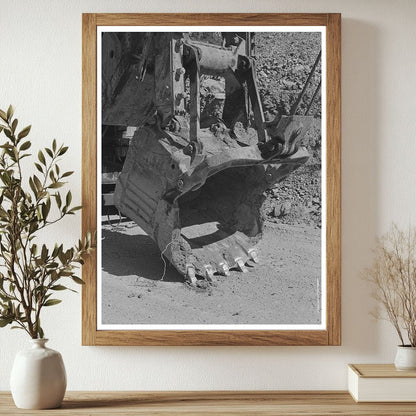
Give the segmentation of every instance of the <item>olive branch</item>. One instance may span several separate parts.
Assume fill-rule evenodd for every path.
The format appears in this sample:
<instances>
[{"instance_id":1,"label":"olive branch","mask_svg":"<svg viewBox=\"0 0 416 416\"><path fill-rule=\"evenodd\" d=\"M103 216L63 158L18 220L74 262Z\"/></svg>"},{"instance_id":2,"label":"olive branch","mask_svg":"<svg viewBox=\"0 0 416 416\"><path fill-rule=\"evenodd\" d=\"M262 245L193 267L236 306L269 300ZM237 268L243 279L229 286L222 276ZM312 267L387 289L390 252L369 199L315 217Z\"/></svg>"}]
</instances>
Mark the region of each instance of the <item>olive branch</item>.
<instances>
[{"instance_id":1,"label":"olive branch","mask_svg":"<svg viewBox=\"0 0 416 416\"><path fill-rule=\"evenodd\" d=\"M46 244L36 245L38 232L60 221L66 216L75 214L82 206L72 206L72 192L61 193L60 189L66 184L65 179L74 173L71 171L61 172L58 163L60 159L67 151L69 147L58 145L54 138L51 146L39 151L34 166L37 172L29 177L26 184L23 177L21 160L32 155L27 152L31 147L31 141L25 140L32 126L27 126L17 133L18 119L13 117L14 108L10 105L7 111L0 110L0 132L6 136L5 142L0 145L0 327L15 324L11 327L25 330L33 338L44 338L40 317L42 308L58 304L62 301L52 297L54 292L66 290L76 291L61 284L61 279L68 278L78 284L84 283L80 277L76 275L76 271L83 263L83 258L94 249L93 237L90 232L73 247L65 250L62 244L55 244L51 250Z\"/></svg>"}]
</instances>

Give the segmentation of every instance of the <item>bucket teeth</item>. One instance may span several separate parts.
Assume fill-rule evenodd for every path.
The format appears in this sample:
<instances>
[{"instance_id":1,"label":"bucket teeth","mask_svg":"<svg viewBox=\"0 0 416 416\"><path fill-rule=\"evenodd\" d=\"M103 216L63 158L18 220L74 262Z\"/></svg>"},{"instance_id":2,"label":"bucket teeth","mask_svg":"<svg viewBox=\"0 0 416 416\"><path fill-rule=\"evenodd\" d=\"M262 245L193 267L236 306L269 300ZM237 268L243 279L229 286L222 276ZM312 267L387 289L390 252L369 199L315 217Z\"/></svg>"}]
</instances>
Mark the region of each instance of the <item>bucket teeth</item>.
<instances>
[{"instance_id":1,"label":"bucket teeth","mask_svg":"<svg viewBox=\"0 0 416 416\"><path fill-rule=\"evenodd\" d=\"M204 266L205 272L205 277L208 281L212 282L214 277L214 270L211 265L206 265Z\"/></svg>"},{"instance_id":2,"label":"bucket teeth","mask_svg":"<svg viewBox=\"0 0 416 416\"><path fill-rule=\"evenodd\" d=\"M235 259L235 260L237 267L241 272L246 273L248 272L248 270L245 265L241 258L239 258Z\"/></svg>"},{"instance_id":3,"label":"bucket teeth","mask_svg":"<svg viewBox=\"0 0 416 416\"><path fill-rule=\"evenodd\" d=\"M223 230L217 228L217 223L214 227L202 230L207 234L198 234L199 230L185 229L181 234L184 246L189 246L189 241L196 245L197 242L200 247L192 247L192 254L186 263L187 267L192 267L198 279L203 278L208 282L213 282L215 273L226 277L230 275L230 269L232 268L244 273L249 272L248 267L254 267L253 263L258 263L257 251L252 241L241 232L236 232L232 234L228 234ZM208 244L204 243L208 239ZM197 283L201 283L199 279Z\"/></svg>"},{"instance_id":4,"label":"bucket teeth","mask_svg":"<svg viewBox=\"0 0 416 416\"><path fill-rule=\"evenodd\" d=\"M250 249L248 252L248 254L251 260L255 263L259 263L259 261L257 253L254 249Z\"/></svg>"},{"instance_id":5,"label":"bucket teeth","mask_svg":"<svg viewBox=\"0 0 416 416\"><path fill-rule=\"evenodd\" d=\"M194 286L195 286L197 281L196 277L195 268L192 266L188 266L187 269L186 278L189 283Z\"/></svg>"},{"instance_id":6,"label":"bucket teeth","mask_svg":"<svg viewBox=\"0 0 416 416\"><path fill-rule=\"evenodd\" d=\"M222 262L218 267L218 269L219 273L225 276L229 276L230 274L229 268L227 264L228 263Z\"/></svg>"}]
</instances>

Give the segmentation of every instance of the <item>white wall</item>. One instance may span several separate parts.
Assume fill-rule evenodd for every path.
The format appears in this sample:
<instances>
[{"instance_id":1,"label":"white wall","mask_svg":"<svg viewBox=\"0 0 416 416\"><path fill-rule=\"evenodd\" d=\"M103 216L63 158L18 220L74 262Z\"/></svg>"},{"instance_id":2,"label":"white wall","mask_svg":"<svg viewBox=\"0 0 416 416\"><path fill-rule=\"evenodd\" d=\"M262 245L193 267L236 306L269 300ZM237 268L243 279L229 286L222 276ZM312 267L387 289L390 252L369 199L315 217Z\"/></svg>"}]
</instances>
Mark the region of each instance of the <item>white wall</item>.
<instances>
[{"instance_id":1,"label":"white wall","mask_svg":"<svg viewBox=\"0 0 416 416\"><path fill-rule=\"evenodd\" d=\"M369 315L372 305L369 288L359 277L360 270L368 263L375 235L386 230L392 220L403 226L416 220L415 164L416 148L416 86L415 75L416 3L412 0L259 0L212 0L208 2L159 0L148 1L86 0L0 0L0 109L12 103L16 106L18 115L24 124L34 124L31 136L35 148L49 144L53 137L70 145L70 153L64 164L76 171L71 186L76 197L80 199L81 165L81 12L342 12L342 20L342 332L343 344L339 347L81 347L81 297L68 292L65 296L63 304L48 310L44 320L51 347L62 352L67 368L69 389L141 390L266 389L346 389L346 364L350 362L392 362L397 341L391 327L384 323L374 321ZM0 390L8 390L8 379L15 351L26 347L27 337L18 331L3 329L0 333ZM72 243L80 234L80 215L46 237Z\"/></svg>"}]
</instances>

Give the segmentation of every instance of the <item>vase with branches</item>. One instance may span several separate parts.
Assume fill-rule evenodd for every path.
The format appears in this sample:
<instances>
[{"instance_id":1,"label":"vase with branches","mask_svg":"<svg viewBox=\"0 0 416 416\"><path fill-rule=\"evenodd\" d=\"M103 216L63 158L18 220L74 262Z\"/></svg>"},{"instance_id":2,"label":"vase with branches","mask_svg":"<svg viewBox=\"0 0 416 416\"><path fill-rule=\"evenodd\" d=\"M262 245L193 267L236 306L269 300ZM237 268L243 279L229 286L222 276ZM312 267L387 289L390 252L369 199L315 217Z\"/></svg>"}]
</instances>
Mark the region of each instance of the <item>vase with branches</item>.
<instances>
[{"instance_id":1,"label":"vase with branches","mask_svg":"<svg viewBox=\"0 0 416 416\"><path fill-rule=\"evenodd\" d=\"M77 274L85 256L94 249L93 237L89 233L72 247L66 249L60 242L50 245L41 242L39 234L44 230L55 225L67 216L75 214L81 207L72 205L72 195L70 190L63 191L67 179L74 172L61 170L59 163L61 158L68 150L68 146L60 145L53 139L51 146L38 151L36 159L33 163L32 174L25 175L23 167L27 168L24 159L30 156L31 143L27 138L30 132L31 125L18 131L18 119L14 117L14 108L10 105L7 111L0 110L0 131L5 139L0 144L0 327L10 326L25 331L31 338L36 351L31 351L38 359L46 348L41 318L42 309L59 304L61 300L54 295L66 290L75 291L62 282L66 278L78 284L83 284L82 280ZM29 408L47 408L59 405L66 387L65 374L61 375L64 380L51 386L47 385L41 388L51 389L48 397L42 391L13 393L13 384L20 388L27 380L23 377L14 379L14 373L24 371L16 364L17 356L12 372L12 393L18 407ZM47 355L50 359L55 352L56 367L53 371L60 371L64 367L59 353L48 349ZM35 367L31 368L28 359L19 362L24 362L26 372L34 371ZM58 384L61 386L55 399L52 393ZM55 376L48 370L49 381ZM42 402L42 397L52 401ZM34 398L34 402L28 403L29 398Z\"/></svg>"},{"instance_id":2,"label":"vase with branches","mask_svg":"<svg viewBox=\"0 0 416 416\"><path fill-rule=\"evenodd\" d=\"M394 327L400 341L395 363L397 368L404 366L397 362L403 359L398 356L405 354L411 356L410 352L414 350L415 356L410 366L406 364L406 369L416 368L416 228L411 226L404 230L393 224L388 232L378 239L374 251L374 258L372 266L365 269L363 274L365 279L371 283L373 288L373 296L383 308L374 314L376 318L388 320Z\"/></svg>"}]
</instances>

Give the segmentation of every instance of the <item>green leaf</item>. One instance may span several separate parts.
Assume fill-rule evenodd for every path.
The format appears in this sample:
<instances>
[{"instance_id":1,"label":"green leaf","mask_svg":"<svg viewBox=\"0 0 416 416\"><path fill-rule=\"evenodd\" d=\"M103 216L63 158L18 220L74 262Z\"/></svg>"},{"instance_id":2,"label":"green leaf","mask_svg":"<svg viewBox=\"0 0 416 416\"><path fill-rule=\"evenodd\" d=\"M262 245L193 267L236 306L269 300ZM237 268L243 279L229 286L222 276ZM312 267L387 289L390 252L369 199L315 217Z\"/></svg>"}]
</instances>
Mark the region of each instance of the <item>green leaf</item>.
<instances>
[{"instance_id":1,"label":"green leaf","mask_svg":"<svg viewBox=\"0 0 416 416\"><path fill-rule=\"evenodd\" d=\"M56 272L56 270L52 270L50 274L50 277L52 282L58 279L59 279L59 277Z\"/></svg>"},{"instance_id":2,"label":"green leaf","mask_svg":"<svg viewBox=\"0 0 416 416\"><path fill-rule=\"evenodd\" d=\"M66 205L67 207L71 204L72 200L72 196L71 191L68 191L67 195L66 196Z\"/></svg>"},{"instance_id":3,"label":"green leaf","mask_svg":"<svg viewBox=\"0 0 416 416\"><path fill-rule=\"evenodd\" d=\"M58 156L61 156L67 152L68 148L69 147L62 147L59 152Z\"/></svg>"},{"instance_id":4,"label":"green leaf","mask_svg":"<svg viewBox=\"0 0 416 416\"><path fill-rule=\"evenodd\" d=\"M7 295L4 295L0 293L0 299L4 302L6 302L11 299L11 297Z\"/></svg>"},{"instance_id":5,"label":"green leaf","mask_svg":"<svg viewBox=\"0 0 416 416\"><path fill-rule=\"evenodd\" d=\"M12 135L10 130L6 128L4 130L4 134L5 134L7 138L12 139Z\"/></svg>"},{"instance_id":6,"label":"green leaf","mask_svg":"<svg viewBox=\"0 0 416 416\"><path fill-rule=\"evenodd\" d=\"M37 251L37 245L35 244L33 244L30 249L34 257L35 255L36 257Z\"/></svg>"},{"instance_id":7,"label":"green leaf","mask_svg":"<svg viewBox=\"0 0 416 416\"><path fill-rule=\"evenodd\" d=\"M56 242L53 250L51 256L53 259L57 256L58 250L58 246Z\"/></svg>"},{"instance_id":8,"label":"green leaf","mask_svg":"<svg viewBox=\"0 0 416 416\"><path fill-rule=\"evenodd\" d=\"M0 117L3 121L7 122L7 114L2 110L0 110Z\"/></svg>"},{"instance_id":9,"label":"green leaf","mask_svg":"<svg viewBox=\"0 0 416 416\"><path fill-rule=\"evenodd\" d=\"M59 251L58 253L58 257L61 263L64 264L65 264L67 259L66 258L65 253L63 251Z\"/></svg>"},{"instance_id":10,"label":"green leaf","mask_svg":"<svg viewBox=\"0 0 416 416\"><path fill-rule=\"evenodd\" d=\"M27 126L23 129L21 131L18 135L18 138L19 140L22 139L28 135L31 129L31 125L30 125L28 126Z\"/></svg>"},{"instance_id":11,"label":"green leaf","mask_svg":"<svg viewBox=\"0 0 416 416\"><path fill-rule=\"evenodd\" d=\"M41 254L41 258L42 262L46 262L45 261L48 255L48 251L46 246L44 243L42 246Z\"/></svg>"},{"instance_id":12,"label":"green leaf","mask_svg":"<svg viewBox=\"0 0 416 416\"><path fill-rule=\"evenodd\" d=\"M62 300L56 299L49 299L42 305L46 307L47 306L51 306L56 305L62 302Z\"/></svg>"},{"instance_id":13,"label":"green leaf","mask_svg":"<svg viewBox=\"0 0 416 416\"><path fill-rule=\"evenodd\" d=\"M49 205L45 203L41 205L42 209L41 207L42 213L42 218L46 221L48 215L50 210L50 205Z\"/></svg>"},{"instance_id":14,"label":"green leaf","mask_svg":"<svg viewBox=\"0 0 416 416\"><path fill-rule=\"evenodd\" d=\"M38 326L38 334L40 339L44 338L44 332L39 323Z\"/></svg>"},{"instance_id":15,"label":"green leaf","mask_svg":"<svg viewBox=\"0 0 416 416\"><path fill-rule=\"evenodd\" d=\"M53 151L52 153L51 149L47 148L45 148L46 153L52 158L53 158Z\"/></svg>"},{"instance_id":16,"label":"green leaf","mask_svg":"<svg viewBox=\"0 0 416 416\"><path fill-rule=\"evenodd\" d=\"M73 174L75 172L73 171L67 171L69 172L66 172L60 177L63 178L67 177Z\"/></svg>"},{"instance_id":17,"label":"green leaf","mask_svg":"<svg viewBox=\"0 0 416 416\"><path fill-rule=\"evenodd\" d=\"M36 198L38 193L36 186L35 185L32 177L30 177L29 180L29 185L31 189L35 196Z\"/></svg>"},{"instance_id":18,"label":"green leaf","mask_svg":"<svg viewBox=\"0 0 416 416\"><path fill-rule=\"evenodd\" d=\"M0 327L4 327L11 323L12 321L13 323L13 318L11 317L7 317L9 318L0 318Z\"/></svg>"},{"instance_id":19,"label":"green leaf","mask_svg":"<svg viewBox=\"0 0 416 416\"><path fill-rule=\"evenodd\" d=\"M41 163L46 166L46 161L43 153L40 149L38 153L38 158Z\"/></svg>"},{"instance_id":20,"label":"green leaf","mask_svg":"<svg viewBox=\"0 0 416 416\"><path fill-rule=\"evenodd\" d=\"M11 181L10 177L7 172L6 173L5 171L3 175L0 175L2 182L7 186L11 185L10 184L10 179Z\"/></svg>"},{"instance_id":21,"label":"green leaf","mask_svg":"<svg viewBox=\"0 0 416 416\"><path fill-rule=\"evenodd\" d=\"M23 143L20 148L20 151L23 151L29 149L31 146L31 142L29 141L27 141Z\"/></svg>"},{"instance_id":22,"label":"green leaf","mask_svg":"<svg viewBox=\"0 0 416 416\"><path fill-rule=\"evenodd\" d=\"M60 208L62 204L62 202L61 198L60 193L56 193L55 196L54 194L58 208Z\"/></svg>"},{"instance_id":23,"label":"green leaf","mask_svg":"<svg viewBox=\"0 0 416 416\"><path fill-rule=\"evenodd\" d=\"M70 212L74 212L79 210L82 209L82 206L76 206L72 208L71 208Z\"/></svg>"},{"instance_id":24,"label":"green leaf","mask_svg":"<svg viewBox=\"0 0 416 416\"><path fill-rule=\"evenodd\" d=\"M49 288L52 290L61 291L63 290L65 290L69 289L65 286L58 284L59 285L55 285Z\"/></svg>"},{"instance_id":25,"label":"green leaf","mask_svg":"<svg viewBox=\"0 0 416 416\"><path fill-rule=\"evenodd\" d=\"M34 163L38 171L41 171L39 172L43 173L43 169L41 165L38 163L36 162Z\"/></svg>"},{"instance_id":26,"label":"green leaf","mask_svg":"<svg viewBox=\"0 0 416 416\"><path fill-rule=\"evenodd\" d=\"M12 130L13 134L14 133L17 127L18 123L18 119L16 119L18 118L14 119L11 126Z\"/></svg>"},{"instance_id":27,"label":"green leaf","mask_svg":"<svg viewBox=\"0 0 416 416\"><path fill-rule=\"evenodd\" d=\"M39 227L39 224L36 222L31 222L29 226L29 231L32 235L35 231L37 231Z\"/></svg>"},{"instance_id":28,"label":"green leaf","mask_svg":"<svg viewBox=\"0 0 416 416\"><path fill-rule=\"evenodd\" d=\"M71 277L74 282L81 285L83 285L86 283L83 280L78 277L74 275Z\"/></svg>"},{"instance_id":29,"label":"green leaf","mask_svg":"<svg viewBox=\"0 0 416 416\"><path fill-rule=\"evenodd\" d=\"M56 153L56 146L57 148L56 139L53 139L52 148L54 153L55 151Z\"/></svg>"},{"instance_id":30,"label":"green leaf","mask_svg":"<svg viewBox=\"0 0 416 416\"><path fill-rule=\"evenodd\" d=\"M41 182L37 176L35 175L33 175L33 179L34 183L35 184L38 191L41 191L42 190L42 186Z\"/></svg>"},{"instance_id":31,"label":"green leaf","mask_svg":"<svg viewBox=\"0 0 416 416\"><path fill-rule=\"evenodd\" d=\"M10 105L7 111L7 121L9 121L10 123L12 116L13 118L14 110L14 109L12 105Z\"/></svg>"},{"instance_id":32,"label":"green leaf","mask_svg":"<svg viewBox=\"0 0 416 416\"><path fill-rule=\"evenodd\" d=\"M64 182L55 182L48 186L48 188L54 189L59 188L63 186L64 186Z\"/></svg>"}]
</instances>

